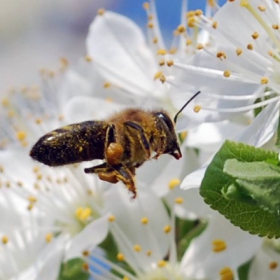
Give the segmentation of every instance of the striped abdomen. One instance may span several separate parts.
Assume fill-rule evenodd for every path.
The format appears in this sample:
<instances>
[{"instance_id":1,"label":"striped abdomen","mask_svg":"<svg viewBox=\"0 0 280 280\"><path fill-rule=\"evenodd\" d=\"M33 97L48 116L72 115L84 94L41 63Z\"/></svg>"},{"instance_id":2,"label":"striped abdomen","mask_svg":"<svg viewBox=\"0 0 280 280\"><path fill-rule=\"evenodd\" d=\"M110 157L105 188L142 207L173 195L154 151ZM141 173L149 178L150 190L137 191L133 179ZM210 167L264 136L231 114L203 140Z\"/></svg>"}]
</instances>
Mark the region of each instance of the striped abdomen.
<instances>
[{"instance_id":1,"label":"striped abdomen","mask_svg":"<svg viewBox=\"0 0 280 280\"><path fill-rule=\"evenodd\" d=\"M103 121L86 121L80 123L72 124L55 130L48 133L39 139L30 152L30 156L34 159L49 166L58 166L96 159L104 159L104 146L108 124Z\"/></svg>"}]
</instances>

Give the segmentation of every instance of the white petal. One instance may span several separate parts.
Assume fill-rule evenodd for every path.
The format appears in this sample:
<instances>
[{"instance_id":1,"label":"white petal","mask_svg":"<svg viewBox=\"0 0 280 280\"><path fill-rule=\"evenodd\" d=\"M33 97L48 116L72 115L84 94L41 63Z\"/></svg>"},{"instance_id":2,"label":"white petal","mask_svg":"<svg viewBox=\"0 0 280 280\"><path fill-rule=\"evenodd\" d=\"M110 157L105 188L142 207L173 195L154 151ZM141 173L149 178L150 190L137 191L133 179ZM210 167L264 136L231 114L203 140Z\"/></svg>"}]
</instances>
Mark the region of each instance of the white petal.
<instances>
[{"instance_id":1,"label":"white petal","mask_svg":"<svg viewBox=\"0 0 280 280\"><path fill-rule=\"evenodd\" d=\"M107 215L95 220L88 225L77 235L71 240L70 246L67 250L65 254L66 261L72 258L81 256L83 251L87 250L89 251L91 250L104 240L105 237L107 236L109 227L108 226L108 217Z\"/></svg>"},{"instance_id":2,"label":"white petal","mask_svg":"<svg viewBox=\"0 0 280 280\"><path fill-rule=\"evenodd\" d=\"M265 107L258 116L254 119L252 123L241 135L241 136L237 138L237 141L243 142L253 146L260 147L270 140L275 133L276 132L279 120L279 102L275 102Z\"/></svg>"},{"instance_id":3,"label":"white petal","mask_svg":"<svg viewBox=\"0 0 280 280\"><path fill-rule=\"evenodd\" d=\"M182 260L182 267L186 275L197 278L201 278L205 277L213 279L219 279L219 271L225 267L229 267L235 272L239 266L252 258L255 253L260 247L262 243L262 238L250 234L233 225L219 213L216 213L209 221L209 225L203 233L192 241ZM215 240L221 240L225 242L226 246L225 250L217 252L214 251L212 242Z\"/></svg>"},{"instance_id":4,"label":"white petal","mask_svg":"<svg viewBox=\"0 0 280 280\"><path fill-rule=\"evenodd\" d=\"M88 54L94 58L99 65L103 74L109 81L114 83L137 95L144 96L150 93L152 93L155 88L155 84L153 80L154 75L157 71L155 61L149 49L147 48L143 34L139 27L129 19L121 15L107 11L102 15L97 16L91 25L89 34L86 41Z\"/></svg>"}]
</instances>

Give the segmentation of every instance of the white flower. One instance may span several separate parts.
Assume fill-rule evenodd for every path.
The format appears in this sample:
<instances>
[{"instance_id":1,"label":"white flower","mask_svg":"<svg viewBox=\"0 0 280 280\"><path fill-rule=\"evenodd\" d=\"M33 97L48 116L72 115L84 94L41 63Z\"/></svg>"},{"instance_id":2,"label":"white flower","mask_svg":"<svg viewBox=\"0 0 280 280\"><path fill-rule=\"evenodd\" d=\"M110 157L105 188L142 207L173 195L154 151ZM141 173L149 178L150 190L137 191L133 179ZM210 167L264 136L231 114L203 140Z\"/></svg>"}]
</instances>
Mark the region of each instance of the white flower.
<instances>
[{"instance_id":1,"label":"white flower","mask_svg":"<svg viewBox=\"0 0 280 280\"><path fill-rule=\"evenodd\" d=\"M138 198L132 204L127 201L125 192L116 189L108 194L108 206L111 210L112 214L109 219L111 223L111 232L118 247L118 251L115 262L111 262L93 252L89 255L100 263L93 262L90 258L86 259L90 268L103 269L101 264L110 266L112 271L101 270L106 279L120 279L143 280L168 279L183 280L194 279L232 279L237 277L237 270L239 266L250 260L256 250L260 247L262 240L258 237L253 237L249 234L232 225L219 214L210 217L205 231L198 237L193 239L182 258L178 258L178 250L182 250L181 246L187 245L177 243L176 239L179 219L175 220L174 206L183 202L179 198L174 201L169 214L160 199L150 190L140 189ZM199 226L187 234L192 235L197 231L202 230L201 226L206 225L197 220ZM202 198L197 198L195 203L202 204ZM98 278L97 274L90 270L91 275ZM116 200L123 206L117 207ZM119 278L114 274L118 274Z\"/></svg>"},{"instance_id":2,"label":"white flower","mask_svg":"<svg viewBox=\"0 0 280 280\"><path fill-rule=\"evenodd\" d=\"M192 92L194 87L200 89L203 93L194 101L200 113L195 113L188 109L183 112L190 120L205 121L215 121L223 119L234 118L234 115L245 112L280 100L279 93L279 32L278 28L280 11L278 2L270 0L264 1L253 0L245 1L240 1L228 1L214 16L212 20L203 16L199 19L194 20L194 25L199 26L208 31L214 44L204 45L200 53L196 54L188 64L175 61L174 65L178 70L173 82L177 89L173 99L177 108L181 107L179 100Z\"/></svg>"},{"instance_id":3,"label":"white flower","mask_svg":"<svg viewBox=\"0 0 280 280\"><path fill-rule=\"evenodd\" d=\"M0 201L1 218L0 229L0 239L1 237L0 248L1 252L0 257L0 279L28 279L32 280L41 279L56 279L59 273L60 267L60 263L63 258L65 244L67 240L66 236L55 237L55 235L50 233L48 221L44 220L30 212L25 212L24 216L20 214L21 209L15 205L15 199L8 190L2 185Z\"/></svg>"},{"instance_id":4,"label":"white flower","mask_svg":"<svg viewBox=\"0 0 280 280\"><path fill-rule=\"evenodd\" d=\"M133 104L140 106L160 106L166 108L174 115L177 111L172 104L173 97L173 93L170 89L170 84L174 79L177 74L177 70L173 66L175 61L187 62L192 55L196 52L198 43L207 41L204 36L198 36L198 29L194 30L187 29L186 10L186 1L182 1L181 23L174 32L174 41L170 50L166 48L160 30L154 1L143 4L148 16L147 31L148 34L147 43L141 29L131 20L121 15L111 12L102 10L90 26L90 30L87 40L87 51L89 56L93 58L93 63L110 86L113 100L116 92L121 93L129 100L133 100ZM179 100L181 107L191 97L187 95ZM200 17L203 12L198 10L191 12L194 17ZM201 87L197 87L191 91L191 95L197 92ZM211 14L211 9L208 5L209 15ZM184 127L189 124L184 123Z\"/></svg>"}]
</instances>

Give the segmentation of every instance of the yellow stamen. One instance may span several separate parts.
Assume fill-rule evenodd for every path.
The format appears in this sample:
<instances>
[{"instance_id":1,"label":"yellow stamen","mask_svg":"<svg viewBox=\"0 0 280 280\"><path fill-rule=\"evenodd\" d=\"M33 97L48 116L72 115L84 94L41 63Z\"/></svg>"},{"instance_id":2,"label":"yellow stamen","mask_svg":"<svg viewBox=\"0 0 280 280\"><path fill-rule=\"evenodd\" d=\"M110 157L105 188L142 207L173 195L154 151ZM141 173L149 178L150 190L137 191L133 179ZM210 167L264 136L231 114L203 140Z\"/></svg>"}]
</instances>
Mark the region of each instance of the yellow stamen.
<instances>
[{"instance_id":1,"label":"yellow stamen","mask_svg":"<svg viewBox=\"0 0 280 280\"><path fill-rule=\"evenodd\" d=\"M171 190L180 185L181 181L181 180L177 178L173 178L175 179L171 179L169 182L169 186L168 184L169 189L171 189Z\"/></svg>"},{"instance_id":2,"label":"yellow stamen","mask_svg":"<svg viewBox=\"0 0 280 280\"><path fill-rule=\"evenodd\" d=\"M219 51L219 53L218 51L216 55L217 57L218 58L221 60L228 58L227 57L225 52L221 51Z\"/></svg>"},{"instance_id":3,"label":"yellow stamen","mask_svg":"<svg viewBox=\"0 0 280 280\"><path fill-rule=\"evenodd\" d=\"M37 202L37 198L33 196L28 196L28 198L27 198L29 202L33 203Z\"/></svg>"},{"instance_id":4,"label":"yellow stamen","mask_svg":"<svg viewBox=\"0 0 280 280\"><path fill-rule=\"evenodd\" d=\"M158 79L163 83L166 81L166 77L163 75Z\"/></svg>"},{"instance_id":5,"label":"yellow stamen","mask_svg":"<svg viewBox=\"0 0 280 280\"><path fill-rule=\"evenodd\" d=\"M223 280L232 280L234 279L234 275L232 270L228 267L223 268L222 271L221 269L219 273L220 275L220 279Z\"/></svg>"},{"instance_id":6,"label":"yellow stamen","mask_svg":"<svg viewBox=\"0 0 280 280\"><path fill-rule=\"evenodd\" d=\"M103 85L104 88L110 88L111 87L111 83L109 82L105 82Z\"/></svg>"},{"instance_id":7,"label":"yellow stamen","mask_svg":"<svg viewBox=\"0 0 280 280\"><path fill-rule=\"evenodd\" d=\"M150 250L149 249L146 253L147 256L151 256L152 255L152 251Z\"/></svg>"},{"instance_id":8,"label":"yellow stamen","mask_svg":"<svg viewBox=\"0 0 280 280\"><path fill-rule=\"evenodd\" d=\"M150 220L146 217L143 217L141 220L142 225L143 224L147 224L149 221Z\"/></svg>"},{"instance_id":9,"label":"yellow stamen","mask_svg":"<svg viewBox=\"0 0 280 280\"><path fill-rule=\"evenodd\" d=\"M130 278L126 276L125 277L124 275L123 280L130 280Z\"/></svg>"},{"instance_id":10,"label":"yellow stamen","mask_svg":"<svg viewBox=\"0 0 280 280\"><path fill-rule=\"evenodd\" d=\"M168 52L164 49L160 49L157 51L157 55L166 55L167 53Z\"/></svg>"},{"instance_id":11,"label":"yellow stamen","mask_svg":"<svg viewBox=\"0 0 280 280\"><path fill-rule=\"evenodd\" d=\"M164 66L165 64L165 60L163 59L162 58L159 62L159 66Z\"/></svg>"},{"instance_id":12,"label":"yellow stamen","mask_svg":"<svg viewBox=\"0 0 280 280\"><path fill-rule=\"evenodd\" d=\"M156 80L160 78L163 74L163 72L162 71L158 71L154 76L154 80Z\"/></svg>"},{"instance_id":13,"label":"yellow stamen","mask_svg":"<svg viewBox=\"0 0 280 280\"><path fill-rule=\"evenodd\" d=\"M165 233L169 233L171 231L171 227L172 226L168 225L164 227L164 231Z\"/></svg>"},{"instance_id":14,"label":"yellow stamen","mask_svg":"<svg viewBox=\"0 0 280 280\"><path fill-rule=\"evenodd\" d=\"M177 49L175 48L171 48L169 51L170 54L175 54L177 51Z\"/></svg>"},{"instance_id":15,"label":"yellow stamen","mask_svg":"<svg viewBox=\"0 0 280 280\"><path fill-rule=\"evenodd\" d=\"M247 47L248 50L253 50L254 49L253 44L248 44Z\"/></svg>"},{"instance_id":16,"label":"yellow stamen","mask_svg":"<svg viewBox=\"0 0 280 280\"><path fill-rule=\"evenodd\" d=\"M279 25L277 24L273 24L272 27L273 29L278 30L279 29Z\"/></svg>"},{"instance_id":17,"label":"yellow stamen","mask_svg":"<svg viewBox=\"0 0 280 280\"><path fill-rule=\"evenodd\" d=\"M192 40L191 39L187 39L186 42L186 44L187 46L192 44Z\"/></svg>"},{"instance_id":18,"label":"yellow stamen","mask_svg":"<svg viewBox=\"0 0 280 280\"><path fill-rule=\"evenodd\" d=\"M88 62L92 62L92 57L88 55L87 55L83 58Z\"/></svg>"},{"instance_id":19,"label":"yellow stamen","mask_svg":"<svg viewBox=\"0 0 280 280\"><path fill-rule=\"evenodd\" d=\"M212 27L215 29L216 29L218 25L217 21L215 21L212 23Z\"/></svg>"},{"instance_id":20,"label":"yellow stamen","mask_svg":"<svg viewBox=\"0 0 280 280\"><path fill-rule=\"evenodd\" d=\"M231 73L229 70L225 70L223 74L225 78L226 76L226 78L230 77Z\"/></svg>"},{"instance_id":21,"label":"yellow stamen","mask_svg":"<svg viewBox=\"0 0 280 280\"><path fill-rule=\"evenodd\" d=\"M187 21L187 24L189 28L194 28L196 25L196 19L193 15L192 17L189 17Z\"/></svg>"},{"instance_id":22,"label":"yellow stamen","mask_svg":"<svg viewBox=\"0 0 280 280\"><path fill-rule=\"evenodd\" d=\"M168 67L170 67L174 65L174 61L172 60L168 60L170 61L166 61L168 62L166 63Z\"/></svg>"},{"instance_id":23,"label":"yellow stamen","mask_svg":"<svg viewBox=\"0 0 280 280\"><path fill-rule=\"evenodd\" d=\"M111 222L113 222L117 219L116 218L114 215L110 215L108 219L110 223Z\"/></svg>"},{"instance_id":24,"label":"yellow stamen","mask_svg":"<svg viewBox=\"0 0 280 280\"><path fill-rule=\"evenodd\" d=\"M88 263L84 263L83 266L82 266L85 271L89 271L90 267Z\"/></svg>"},{"instance_id":25,"label":"yellow stamen","mask_svg":"<svg viewBox=\"0 0 280 280\"><path fill-rule=\"evenodd\" d=\"M252 36L252 38L256 40L259 36L258 32L254 32L251 36Z\"/></svg>"},{"instance_id":26,"label":"yellow stamen","mask_svg":"<svg viewBox=\"0 0 280 280\"><path fill-rule=\"evenodd\" d=\"M196 107L195 105L193 109L195 113L197 113L203 108L199 105L196 105Z\"/></svg>"},{"instance_id":27,"label":"yellow stamen","mask_svg":"<svg viewBox=\"0 0 280 280\"><path fill-rule=\"evenodd\" d=\"M227 245L225 241L220 239L217 239L212 241L212 246L213 246L212 248L213 252L219 252L224 251L227 247Z\"/></svg>"},{"instance_id":28,"label":"yellow stamen","mask_svg":"<svg viewBox=\"0 0 280 280\"><path fill-rule=\"evenodd\" d=\"M261 5L257 7L259 8L258 9L263 12L266 10L266 7Z\"/></svg>"},{"instance_id":29,"label":"yellow stamen","mask_svg":"<svg viewBox=\"0 0 280 280\"><path fill-rule=\"evenodd\" d=\"M2 238L2 242L3 244L7 244L9 241L8 237L7 236L3 236Z\"/></svg>"},{"instance_id":30,"label":"yellow stamen","mask_svg":"<svg viewBox=\"0 0 280 280\"><path fill-rule=\"evenodd\" d=\"M261 84L268 84L269 80L267 77L262 77L261 80Z\"/></svg>"},{"instance_id":31,"label":"yellow stamen","mask_svg":"<svg viewBox=\"0 0 280 280\"><path fill-rule=\"evenodd\" d=\"M177 27L177 31L180 33L184 33L186 31L186 27L184 25L180 25Z\"/></svg>"},{"instance_id":32,"label":"yellow stamen","mask_svg":"<svg viewBox=\"0 0 280 280\"><path fill-rule=\"evenodd\" d=\"M203 11L199 9L195 11L195 15L197 16L201 16L203 13Z\"/></svg>"},{"instance_id":33,"label":"yellow stamen","mask_svg":"<svg viewBox=\"0 0 280 280\"><path fill-rule=\"evenodd\" d=\"M148 2L144 2L143 4L143 8L146 10L148 10L150 8L150 4Z\"/></svg>"},{"instance_id":34,"label":"yellow stamen","mask_svg":"<svg viewBox=\"0 0 280 280\"><path fill-rule=\"evenodd\" d=\"M82 254L84 254L82 255L86 257L90 256L90 252L86 250L85 251L84 250Z\"/></svg>"},{"instance_id":35,"label":"yellow stamen","mask_svg":"<svg viewBox=\"0 0 280 280\"><path fill-rule=\"evenodd\" d=\"M198 44L196 47L196 49L201 50L205 47L201 44Z\"/></svg>"},{"instance_id":36,"label":"yellow stamen","mask_svg":"<svg viewBox=\"0 0 280 280\"><path fill-rule=\"evenodd\" d=\"M53 235L52 233L48 233L47 235L46 233L45 239L47 243L50 243L52 241Z\"/></svg>"},{"instance_id":37,"label":"yellow stamen","mask_svg":"<svg viewBox=\"0 0 280 280\"><path fill-rule=\"evenodd\" d=\"M154 24L151 22L150 21L147 25L147 27L151 29L154 28Z\"/></svg>"},{"instance_id":38,"label":"yellow stamen","mask_svg":"<svg viewBox=\"0 0 280 280\"><path fill-rule=\"evenodd\" d=\"M237 48L236 51L236 53L238 56L242 54L242 52L243 52L241 48Z\"/></svg>"},{"instance_id":39,"label":"yellow stamen","mask_svg":"<svg viewBox=\"0 0 280 280\"><path fill-rule=\"evenodd\" d=\"M104 15L105 11L105 9L99 9L98 11L98 15Z\"/></svg>"},{"instance_id":40,"label":"yellow stamen","mask_svg":"<svg viewBox=\"0 0 280 280\"><path fill-rule=\"evenodd\" d=\"M175 200L175 203L178 204L182 204L184 201L185 200L181 197L177 197Z\"/></svg>"},{"instance_id":41,"label":"yellow stamen","mask_svg":"<svg viewBox=\"0 0 280 280\"><path fill-rule=\"evenodd\" d=\"M159 261L157 265L159 266L157 267L165 267L167 264L167 262L163 260L162 260L160 261Z\"/></svg>"},{"instance_id":42,"label":"yellow stamen","mask_svg":"<svg viewBox=\"0 0 280 280\"><path fill-rule=\"evenodd\" d=\"M273 270L277 268L278 267L278 263L275 261L271 262L269 265L269 269Z\"/></svg>"},{"instance_id":43,"label":"yellow stamen","mask_svg":"<svg viewBox=\"0 0 280 280\"><path fill-rule=\"evenodd\" d=\"M90 216L91 218L92 212L91 208L87 207L83 208L84 207L78 207L76 210L76 216L80 221L84 221L88 219Z\"/></svg>"},{"instance_id":44,"label":"yellow stamen","mask_svg":"<svg viewBox=\"0 0 280 280\"><path fill-rule=\"evenodd\" d=\"M156 44L158 43L158 38L154 37L156 38L153 38L153 43Z\"/></svg>"},{"instance_id":45,"label":"yellow stamen","mask_svg":"<svg viewBox=\"0 0 280 280\"><path fill-rule=\"evenodd\" d=\"M117 255L117 259L120 261L124 261L125 259L124 255L122 253L118 253Z\"/></svg>"},{"instance_id":46,"label":"yellow stamen","mask_svg":"<svg viewBox=\"0 0 280 280\"><path fill-rule=\"evenodd\" d=\"M24 141L25 140L27 135L26 134L24 131L18 131L17 134L17 139L20 141Z\"/></svg>"},{"instance_id":47,"label":"yellow stamen","mask_svg":"<svg viewBox=\"0 0 280 280\"><path fill-rule=\"evenodd\" d=\"M137 245L134 245L133 249L137 252L141 252L142 249L140 245L136 244Z\"/></svg>"}]
</instances>

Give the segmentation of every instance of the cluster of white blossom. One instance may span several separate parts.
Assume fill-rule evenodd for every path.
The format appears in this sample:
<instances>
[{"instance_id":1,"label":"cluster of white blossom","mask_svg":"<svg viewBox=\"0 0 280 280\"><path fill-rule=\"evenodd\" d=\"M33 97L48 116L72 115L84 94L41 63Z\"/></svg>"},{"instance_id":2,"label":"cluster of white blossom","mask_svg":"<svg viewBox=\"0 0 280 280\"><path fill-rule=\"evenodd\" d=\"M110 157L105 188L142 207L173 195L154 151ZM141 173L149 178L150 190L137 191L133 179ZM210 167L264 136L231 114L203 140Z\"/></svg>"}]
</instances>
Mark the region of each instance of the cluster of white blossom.
<instances>
[{"instance_id":1,"label":"cluster of white blossom","mask_svg":"<svg viewBox=\"0 0 280 280\"><path fill-rule=\"evenodd\" d=\"M154 0L143 4L147 14L147 39L136 24L128 18L110 11L100 10L90 27L86 41L87 55L74 65L70 65L66 59L62 59L58 70L41 69L42 85L10 90L2 100L0 131L0 279L75 279L63 274L73 259L82 261L80 268L89 277L82 279L165 280L212 279L230 280L237 279L280 279L280 262L279 245L276 240L269 241L241 230L205 204L199 193L199 187L208 163L225 139L234 139L259 147L270 144L277 131L279 115L279 68L280 6L277 0L230 0L220 8L215 1L209 1L205 10L186 11L186 0L182 1L181 23L174 32L173 46L167 50L160 30ZM164 108L173 116L197 90L202 91L182 113L176 126L181 141L183 158L178 161L167 155L162 156L156 161L147 162L137 170L136 179L138 196L134 201L121 183L115 185L99 180L97 176L85 174L83 170L85 166L92 166L92 162L54 168L43 166L29 157L30 148L45 133L66 124L95 119L102 119L117 110L127 107ZM191 229L186 229L186 236L179 238L180 225L192 224ZM239 268L249 262L247 278L242 278ZM254 119L254 110L266 106L260 114Z\"/></svg>"}]
</instances>

